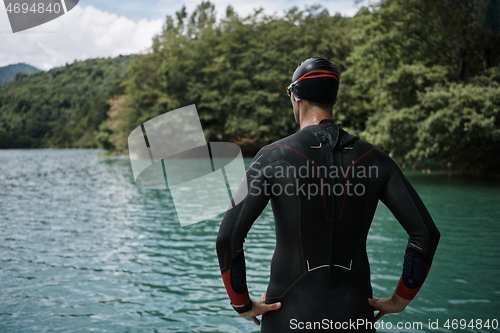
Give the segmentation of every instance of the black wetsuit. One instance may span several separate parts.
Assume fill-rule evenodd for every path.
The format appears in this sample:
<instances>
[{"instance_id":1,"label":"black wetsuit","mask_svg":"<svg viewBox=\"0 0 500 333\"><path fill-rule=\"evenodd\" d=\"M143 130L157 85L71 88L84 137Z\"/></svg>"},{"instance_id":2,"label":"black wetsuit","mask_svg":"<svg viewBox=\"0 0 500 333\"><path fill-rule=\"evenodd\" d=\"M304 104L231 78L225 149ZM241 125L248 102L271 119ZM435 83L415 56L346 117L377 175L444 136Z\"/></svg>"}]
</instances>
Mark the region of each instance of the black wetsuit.
<instances>
[{"instance_id":1,"label":"black wetsuit","mask_svg":"<svg viewBox=\"0 0 500 333\"><path fill-rule=\"evenodd\" d=\"M317 331L325 331L325 318L330 325L359 320L373 321L374 314L366 299L372 296L369 265L366 250L366 239L379 198L385 203L409 235L402 276L396 292L405 299L412 299L424 281L433 258L440 235L425 206L393 160L383 151L364 141L347 133L331 120L324 120L318 125L308 126L296 133L261 149L247 171L248 194L242 202L227 212L221 224L217 242L217 251L223 280L232 303L238 305L248 303L243 245L247 233L270 199L275 219L276 247L272 261L270 281L267 291L266 303L282 302L281 309L266 313L262 319L262 332L294 332L308 323L321 322L323 327L316 326ZM375 331L368 326L357 327L359 331ZM343 325L342 332L354 328Z\"/></svg>"}]
</instances>

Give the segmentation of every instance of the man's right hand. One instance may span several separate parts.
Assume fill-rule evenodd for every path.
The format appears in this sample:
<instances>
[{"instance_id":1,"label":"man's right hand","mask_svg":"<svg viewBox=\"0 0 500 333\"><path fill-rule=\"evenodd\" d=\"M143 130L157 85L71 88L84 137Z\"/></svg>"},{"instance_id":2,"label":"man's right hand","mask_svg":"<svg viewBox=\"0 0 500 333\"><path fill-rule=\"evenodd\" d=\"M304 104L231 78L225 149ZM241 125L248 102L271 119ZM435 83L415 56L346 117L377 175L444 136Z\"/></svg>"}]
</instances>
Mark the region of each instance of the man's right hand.
<instances>
[{"instance_id":1,"label":"man's right hand","mask_svg":"<svg viewBox=\"0 0 500 333\"><path fill-rule=\"evenodd\" d=\"M269 311L278 310L281 306L281 302L277 302L272 304L267 304L265 303L266 297L266 293L264 292L261 296L261 298L257 300L252 300L252 308L250 311L240 314L240 316L247 316L251 317L251 318L256 325L260 325L260 321L256 317L265 313Z\"/></svg>"},{"instance_id":2,"label":"man's right hand","mask_svg":"<svg viewBox=\"0 0 500 333\"><path fill-rule=\"evenodd\" d=\"M406 300L394 293L391 297L387 298L368 298L368 302L374 309L374 311L379 310L375 318L375 322L376 321L386 314L389 313L398 313L404 310L411 300Z\"/></svg>"}]
</instances>

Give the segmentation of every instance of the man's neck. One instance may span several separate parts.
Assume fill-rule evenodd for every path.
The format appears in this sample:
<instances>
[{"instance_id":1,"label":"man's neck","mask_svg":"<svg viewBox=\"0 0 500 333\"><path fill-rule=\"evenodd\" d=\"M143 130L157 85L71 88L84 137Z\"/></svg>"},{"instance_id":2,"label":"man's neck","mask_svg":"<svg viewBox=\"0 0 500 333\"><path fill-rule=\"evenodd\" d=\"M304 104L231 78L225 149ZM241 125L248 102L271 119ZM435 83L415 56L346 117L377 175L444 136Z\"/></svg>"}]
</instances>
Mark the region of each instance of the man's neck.
<instances>
[{"instance_id":1,"label":"man's neck","mask_svg":"<svg viewBox=\"0 0 500 333\"><path fill-rule=\"evenodd\" d=\"M331 114L321 109L316 109L314 110L310 110L307 112L303 112L300 119L300 129L304 129L303 128L311 125L315 125L319 124L322 120L327 119L332 119L332 118Z\"/></svg>"}]
</instances>

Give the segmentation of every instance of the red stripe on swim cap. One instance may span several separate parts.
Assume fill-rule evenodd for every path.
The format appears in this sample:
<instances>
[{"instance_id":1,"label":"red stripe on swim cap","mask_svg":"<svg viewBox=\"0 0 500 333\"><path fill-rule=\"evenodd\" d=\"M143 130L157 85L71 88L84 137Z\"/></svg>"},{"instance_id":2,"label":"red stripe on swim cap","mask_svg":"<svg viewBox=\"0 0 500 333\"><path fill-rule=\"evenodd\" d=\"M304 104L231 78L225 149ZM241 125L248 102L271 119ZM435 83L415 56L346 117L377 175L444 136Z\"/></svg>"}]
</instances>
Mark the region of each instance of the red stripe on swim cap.
<instances>
[{"instance_id":1,"label":"red stripe on swim cap","mask_svg":"<svg viewBox=\"0 0 500 333\"><path fill-rule=\"evenodd\" d=\"M315 70L308 72L303 75L294 82L294 84L296 84L301 81L305 79L315 78L324 77L331 77L338 81L339 83L339 74L336 72L328 70ZM307 76L314 73L324 73L319 75Z\"/></svg>"}]
</instances>

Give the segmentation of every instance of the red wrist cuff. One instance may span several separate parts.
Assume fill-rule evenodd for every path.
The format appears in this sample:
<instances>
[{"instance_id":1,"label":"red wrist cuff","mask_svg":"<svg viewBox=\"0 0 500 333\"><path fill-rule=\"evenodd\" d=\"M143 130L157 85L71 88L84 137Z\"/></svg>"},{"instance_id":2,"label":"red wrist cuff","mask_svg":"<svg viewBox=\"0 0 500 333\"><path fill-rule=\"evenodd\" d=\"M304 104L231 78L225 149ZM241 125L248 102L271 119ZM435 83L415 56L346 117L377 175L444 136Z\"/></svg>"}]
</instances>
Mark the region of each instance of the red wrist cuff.
<instances>
[{"instance_id":1,"label":"red wrist cuff","mask_svg":"<svg viewBox=\"0 0 500 333\"><path fill-rule=\"evenodd\" d=\"M225 272L222 275L223 282L231 302L231 304L239 306L239 305L243 305L247 304L250 300L249 294L247 289L242 293L236 293L233 289L231 283L230 277L231 273L230 269Z\"/></svg>"},{"instance_id":2,"label":"red wrist cuff","mask_svg":"<svg viewBox=\"0 0 500 333\"><path fill-rule=\"evenodd\" d=\"M402 298L408 300L412 300L418 292L420 288L420 287L415 288L411 289L405 286L403 281L403 277L400 277L395 293Z\"/></svg>"},{"instance_id":3,"label":"red wrist cuff","mask_svg":"<svg viewBox=\"0 0 500 333\"><path fill-rule=\"evenodd\" d=\"M395 291L396 294L404 299L408 300L412 300L416 295L425 281L426 278L430 269L427 265L424 280L420 286L415 288L409 288L404 284L403 277L401 276L398 283L397 287Z\"/></svg>"}]
</instances>

